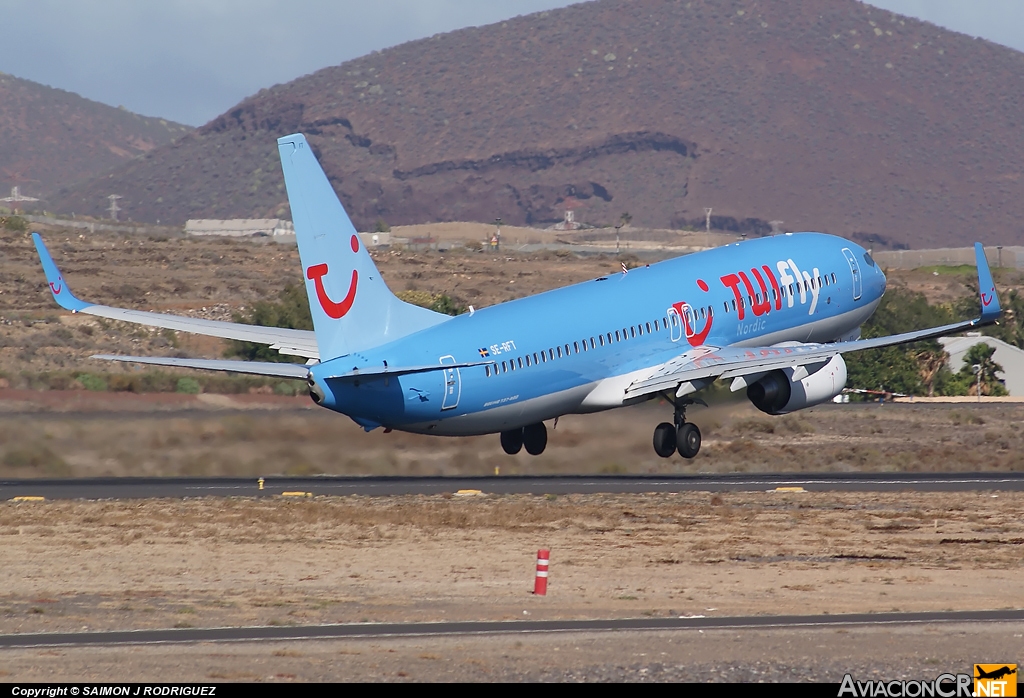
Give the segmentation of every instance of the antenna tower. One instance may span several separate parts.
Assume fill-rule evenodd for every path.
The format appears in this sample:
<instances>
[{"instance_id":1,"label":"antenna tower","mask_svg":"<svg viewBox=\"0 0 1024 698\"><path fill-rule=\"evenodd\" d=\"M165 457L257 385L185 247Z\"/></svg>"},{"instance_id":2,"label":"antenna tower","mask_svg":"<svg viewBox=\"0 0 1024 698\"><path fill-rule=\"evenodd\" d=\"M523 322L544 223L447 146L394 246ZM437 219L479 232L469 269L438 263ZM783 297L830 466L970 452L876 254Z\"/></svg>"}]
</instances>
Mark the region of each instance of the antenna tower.
<instances>
[{"instance_id":1,"label":"antenna tower","mask_svg":"<svg viewBox=\"0 0 1024 698\"><path fill-rule=\"evenodd\" d=\"M124 197L118 195L112 194L107 197L110 202L108 210L110 214L111 220L118 221L117 213L122 209L117 205L117 200Z\"/></svg>"}]
</instances>

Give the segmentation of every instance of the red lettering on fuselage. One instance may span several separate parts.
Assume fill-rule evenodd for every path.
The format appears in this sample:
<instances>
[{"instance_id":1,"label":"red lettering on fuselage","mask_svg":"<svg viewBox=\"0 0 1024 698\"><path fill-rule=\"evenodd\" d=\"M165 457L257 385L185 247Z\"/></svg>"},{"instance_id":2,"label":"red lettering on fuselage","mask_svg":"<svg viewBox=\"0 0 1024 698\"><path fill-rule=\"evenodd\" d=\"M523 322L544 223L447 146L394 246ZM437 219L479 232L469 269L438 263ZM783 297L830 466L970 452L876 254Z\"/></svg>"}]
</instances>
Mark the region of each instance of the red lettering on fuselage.
<instances>
[{"instance_id":1,"label":"red lettering on fuselage","mask_svg":"<svg viewBox=\"0 0 1024 698\"><path fill-rule=\"evenodd\" d=\"M766 265L762 265L762 269L765 273L771 284L775 298L775 310L781 310L782 306L782 295L780 289L779 284L770 268Z\"/></svg>"},{"instance_id":2,"label":"red lettering on fuselage","mask_svg":"<svg viewBox=\"0 0 1024 698\"><path fill-rule=\"evenodd\" d=\"M735 274L729 274L724 276L720 277L721 282L728 288L732 289L739 320L743 320L745 315L744 311L742 294L739 288L740 278ZM749 281L747 285L749 286Z\"/></svg>"}]
</instances>

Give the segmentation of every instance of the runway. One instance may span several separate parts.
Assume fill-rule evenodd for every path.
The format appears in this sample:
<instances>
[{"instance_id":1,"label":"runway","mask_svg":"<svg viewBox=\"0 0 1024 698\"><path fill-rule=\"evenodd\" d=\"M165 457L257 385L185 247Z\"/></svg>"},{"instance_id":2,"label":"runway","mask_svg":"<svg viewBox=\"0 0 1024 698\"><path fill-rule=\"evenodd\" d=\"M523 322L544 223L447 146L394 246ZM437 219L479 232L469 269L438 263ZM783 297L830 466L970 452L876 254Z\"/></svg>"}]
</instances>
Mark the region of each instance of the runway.
<instances>
[{"instance_id":1,"label":"runway","mask_svg":"<svg viewBox=\"0 0 1024 698\"><path fill-rule=\"evenodd\" d=\"M791 628L879 625L1019 622L1024 621L1024 610L1002 610L928 613L893 613L804 616L691 617L532 621L496 621L428 623L367 623L306 626L264 626L229 628L201 628L0 635L0 649L66 646L162 644L173 643L269 641L495 634L596 632L620 631Z\"/></svg>"},{"instance_id":2,"label":"runway","mask_svg":"<svg viewBox=\"0 0 1024 698\"><path fill-rule=\"evenodd\" d=\"M218 497L384 496L419 494L554 494L676 492L697 491L808 491L929 491L944 492L989 490L996 491L1024 491L1024 473L835 473L801 474L756 474L637 476L499 476L477 477L266 477L261 484L258 478L151 478L117 477L70 479L32 479L0 481L0 501L20 498L69 499L107 499Z\"/></svg>"}]
</instances>

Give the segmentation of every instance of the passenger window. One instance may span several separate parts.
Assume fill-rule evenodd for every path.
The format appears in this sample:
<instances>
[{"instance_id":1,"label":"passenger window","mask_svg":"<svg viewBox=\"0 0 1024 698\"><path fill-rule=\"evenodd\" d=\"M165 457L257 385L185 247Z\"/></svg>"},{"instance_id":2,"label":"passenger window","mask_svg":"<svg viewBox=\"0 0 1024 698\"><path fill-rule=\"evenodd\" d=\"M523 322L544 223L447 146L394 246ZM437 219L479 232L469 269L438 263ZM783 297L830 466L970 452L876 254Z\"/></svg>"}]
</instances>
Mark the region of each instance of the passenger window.
<instances>
[{"instance_id":1,"label":"passenger window","mask_svg":"<svg viewBox=\"0 0 1024 698\"><path fill-rule=\"evenodd\" d=\"M621 341L619 330L616 330L615 333L615 341L617 342Z\"/></svg>"},{"instance_id":2,"label":"passenger window","mask_svg":"<svg viewBox=\"0 0 1024 698\"><path fill-rule=\"evenodd\" d=\"M630 337L635 339L636 335L636 330L635 326L631 326L630 329Z\"/></svg>"},{"instance_id":3,"label":"passenger window","mask_svg":"<svg viewBox=\"0 0 1024 698\"><path fill-rule=\"evenodd\" d=\"M600 335L598 336L599 344L602 348L605 344L604 335Z\"/></svg>"},{"instance_id":4,"label":"passenger window","mask_svg":"<svg viewBox=\"0 0 1024 698\"><path fill-rule=\"evenodd\" d=\"M647 333L651 333L652 331L651 325L648 321L646 324Z\"/></svg>"},{"instance_id":5,"label":"passenger window","mask_svg":"<svg viewBox=\"0 0 1024 698\"><path fill-rule=\"evenodd\" d=\"M530 356L528 355L526 355L526 365L527 367L531 366Z\"/></svg>"},{"instance_id":6,"label":"passenger window","mask_svg":"<svg viewBox=\"0 0 1024 698\"><path fill-rule=\"evenodd\" d=\"M708 308L708 316L712 318L713 318L713 309L710 305Z\"/></svg>"},{"instance_id":7,"label":"passenger window","mask_svg":"<svg viewBox=\"0 0 1024 698\"><path fill-rule=\"evenodd\" d=\"M547 361L547 357L546 353L542 350L540 353L540 358L542 363L546 363Z\"/></svg>"},{"instance_id":8,"label":"passenger window","mask_svg":"<svg viewBox=\"0 0 1024 698\"><path fill-rule=\"evenodd\" d=\"M565 346L565 356L567 357L571 354L570 349L570 347L567 343Z\"/></svg>"},{"instance_id":9,"label":"passenger window","mask_svg":"<svg viewBox=\"0 0 1024 698\"><path fill-rule=\"evenodd\" d=\"M522 357L519 357L517 361L518 361L518 366L520 369L523 368L523 361Z\"/></svg>"},{"instance_id":10,"label":"passenger window","mask_svg":"<svg viewBox=\"0 0 1024 698\"><path fill-rule=\"evenodd\" d=\"M533 355L534 361L535 366L539 361L537 353L534 353ZM543 356L543 352L541 352L541 356Z\"/></svg>"},{"instance_id":11,"label":"passenger window","mask_svg":"<svg viewBox=\"0 0 1024 698\"><path fill-rule=\"evenodd\" d=\"M489 365L485 365L485 376L489 377L490 375L490 367Z\"/></svg>"},{"instance_id":12,"label":"passenger window","mask_svg":"<svg viewBox=\"0 0 1024 698\"><path fill-rule=\"evenodd\" d=\"M577 352L577 355L580 351L580 349L578 343L578 342L574 342L573 345L576 354Z\"/></svg>"},{"instance_id":13,"label":"passenger window","mask_svg":"<svg viewBox=\"0 0 1024 698\"><path fill-rule=\"evenodd\" d=\"M501 364L503 373L507 372L508 369L507 368L506 361L503 360Z\"/></svg>"},{"instance_id":14,"label":"passenger window","mask_svg":"<svg viewBox=\"0 0 1024 698\"><path fill-rule=\"evenodd\" d=\"M836 277L835 273L832 273L831 276L832 282L833 284L837 283Z\"/></svg>"},{"instance_id":15,"label":"passenger window","mask_svg":"<svg viewBox=\"0 0 1024 698\"><path fill-rule=\"evenodd\" d=\"M594 337L591 337L590 340L590 347L593 348L591 349L596 348L596 343Z\"/></svg>"},{"instance_id":16,"label":"passenger window","mask_svg":"<svg viewBox=\"0 0 1024 698\"><path fill-rule=\"evenodd\" d=\"M583 351L587 351L588 350L588 346L587 341L585 338L583 341L582 339L582 347Z\"/></svg>"},{"instance_id":17,"label":"passenger window","mask_svg":"<svg viewBox=\"0 0 1024 698\"><path fill-rule=\"evenodd\" d=\"M557 346L557 356L558 358L562 358L562 350L560 345L558 348Z\"/></svg>"}]
</instances>

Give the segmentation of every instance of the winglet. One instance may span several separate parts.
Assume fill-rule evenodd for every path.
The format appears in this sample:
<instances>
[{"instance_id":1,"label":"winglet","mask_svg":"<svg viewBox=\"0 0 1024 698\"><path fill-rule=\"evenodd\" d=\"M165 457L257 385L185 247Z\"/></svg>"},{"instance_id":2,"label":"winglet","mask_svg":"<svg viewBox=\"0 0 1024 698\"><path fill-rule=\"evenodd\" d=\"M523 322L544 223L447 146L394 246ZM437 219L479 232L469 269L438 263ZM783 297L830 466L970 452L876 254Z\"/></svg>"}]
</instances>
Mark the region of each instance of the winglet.
<instances>
[{"instance_id":1,"label":"winglet","mask_svg":"<svg viewBox=\"0 0 1024 698\"><path fill-rule=\"evenodd\" d=\"M992 323L1000 317L1001 311L998 296L986 257L983 245L978 241L975 246L981 309L980 319L985 323Z\"/></svg>"},{"instance_id":2,"label":"winglet","mask_svg":"<svg viewBox=\"0 0 1024 698\"><path fill-rule=\"evenodd\" d=\"M62 308L76 312L93 305L82 301L75 297L66 283L38 233L33 232L32 236L50 289L54 299Z\"/></svg>"}]
</instances>

